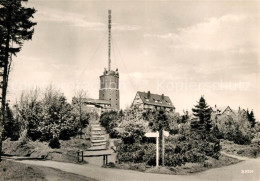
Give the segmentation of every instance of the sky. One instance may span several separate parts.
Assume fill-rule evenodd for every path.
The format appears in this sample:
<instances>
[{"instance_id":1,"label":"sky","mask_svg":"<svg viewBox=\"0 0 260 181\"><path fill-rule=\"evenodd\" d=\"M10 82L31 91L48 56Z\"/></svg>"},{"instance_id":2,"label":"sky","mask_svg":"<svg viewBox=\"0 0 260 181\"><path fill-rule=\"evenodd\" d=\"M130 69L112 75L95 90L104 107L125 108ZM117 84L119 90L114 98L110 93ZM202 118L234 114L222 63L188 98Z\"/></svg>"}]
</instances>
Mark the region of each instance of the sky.
<instances>
[{"instance_id":1,"label":"sky","mask_svg":"<svg viewBox=\"0 0 260 181\"><path fill-rule=\"evenodd\" d=\"M8 95L11 102L15 101L23 90L28 90L36 87L44 88L51 84L62 91L70 101L76 90L81 89L86 90L90 98L98 98L99 84L99 77L108 63L108 37L107 33L108 9L112 9L112 69L119 68L120 80L120 104L123 109L131 105L137 91L151 91L152 93L168 95L171 99L177 111L181 113L185 110L190 110L203 94L209 105L221 107L229 105L232 109L236 110L240 107L246 109L253 110L258 120L260 116L260 61L259 57L260 31L260 1L240 1L226 0L210 1L174 0L168 1L128 0L106 1L98 0L94 1L88 0L30 0L25 6L34 7L37 11L33 20L37 22L32 41L25 42L21 52L15 57L10 79Z\"/></svg>"}]
</instances>

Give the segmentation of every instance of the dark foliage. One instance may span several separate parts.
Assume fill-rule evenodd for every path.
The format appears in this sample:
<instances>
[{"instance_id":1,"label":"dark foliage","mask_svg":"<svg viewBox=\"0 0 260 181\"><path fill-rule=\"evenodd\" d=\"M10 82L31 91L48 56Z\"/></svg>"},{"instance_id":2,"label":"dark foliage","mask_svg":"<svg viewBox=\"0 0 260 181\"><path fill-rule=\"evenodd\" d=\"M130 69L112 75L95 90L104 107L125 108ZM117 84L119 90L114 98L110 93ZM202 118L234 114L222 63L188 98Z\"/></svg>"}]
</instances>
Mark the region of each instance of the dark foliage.
<instances>
[{"instance_id":1,"label":"dark foliage","mask_svg":"<svg viewBox=\"0 0 260 181\"><path fill-rule=\"evenodd\" d=\"M119 151L117 155L119 162L126 162L141 163L145 163L149 165L155 165L156 153L155 146L157 145L149 143L142 144L138 143L130 144L126 144L122 143L119 147Z\"/></svg>"},{"instance_id":2,"label":"dark foliage","mask_svg":"<svg viewBox=\"0 0 260 181\"><path fill-rule=\"evenodd\" d=\"M59 148L60 148L60 143L58 138L56 137L55 137L51 139L49 143L49 147L54 148L52 149Z\"/></svg>"},{"instance_id":3,"label":"dark foliage","mask_svg":"<svg viewBox=\"0 0 260 181\"><path fill-rule=\"evenodd\" d=\"M123 112L121 111L117 112L112 110L113 111L103 112L100 118L100 122L103 127L107 129L106 130L112 139L113 138L118 138L118 133L113 129L116 128L118 125L118 119L123 116Z\"/></svg>"},{"instance_id":4,"label":"dark foliage","mask_svg":"<svg viewBox=\"0 0 260 181\"><path fill-rule=\"evenodd\" d=\"M206 156L210 156L216 158L218 158L221 147L220 146L220 140L216 137L219 136L220 138L220 134L218 128L213 126L211 118L211 108L207 105L206 101L202 95L197 105L192 109L194 117L196 118L192 120L191 125L191 134L197 142L198 147L197 148L201 150L201 152L205 154Z\"/></svg>"},{"instance_id":5,"label":"dark foliage","mask_svg":"<svg viewBox=\"0 0 260 181\"><path fill-rule=\"evenodd\" d=\"M248 109L247 111L247 116L248 120L250 123L252 128L254 128L256 123L256 120L255 119L253 110L249 113Z\"/></svg>"},{"instance_id":6,"label":"dark foliage","mask_svg":"<svg viewBox=\"0 0 260 181\"><path fill-rule=\"evenodd\" d=\"M12 142L13 141L17 140L19 139L20 127L19 123L16 118L15 120L13 114L13 113L8 104L6 106L5 118L3 134L3 139L5 139L10 138Z\"/></svg>"},{"instance_id":7,"label":"dark foliage","mask_svg":"<svg viewBox=\"0 0 260 181\"><path fill-rule=\"evenodd\" d=\"M212 127L211 118L211 109L207 104L203 96L202 95L197 105L195 105L195 108L192 108L193 114L197 119L194 119L191 123L191 129L195 130L198 133L202 135L209 133Z\"/></svg>"}]
</instances>

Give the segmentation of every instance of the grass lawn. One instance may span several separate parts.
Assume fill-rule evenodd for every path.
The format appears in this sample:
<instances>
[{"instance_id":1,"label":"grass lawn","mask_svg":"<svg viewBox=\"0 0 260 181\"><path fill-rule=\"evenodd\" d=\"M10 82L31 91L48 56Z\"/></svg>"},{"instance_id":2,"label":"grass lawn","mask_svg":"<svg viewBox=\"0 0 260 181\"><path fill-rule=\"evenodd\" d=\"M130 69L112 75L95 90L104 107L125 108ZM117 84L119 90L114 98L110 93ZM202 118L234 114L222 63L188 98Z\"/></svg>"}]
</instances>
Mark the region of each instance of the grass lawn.
<instances>
[{"instance_id":1,"label":"grass lawn","mask_svg":"<svg viewBox=\"0 0 260 181\"><path fill-rule=\"evenodd\" d=\"M238 159L229 157L225 155L221 155L218 160L210 157L205 162L201 163L186 163L185 165L173 167L148 167L143 163L137 164L131 163L115 164L115 168L123 169L127 169L140 171L150 173L170 174L175 175L185 175L194 173L204 171L208 169L222 167L222 166L226 166L240 162Z\"/></svg>"},{"instance_id":2,"label":"grass lawn","mask_svg":"<svg viewBox=\"0 0 260 181\"><path fill-rule=\"evenodd\" d=\"M30 165L15 162L6 160L3 160L0 164L0 181L52 181L97 181L94 179L90 178L70 173L66 172L56 169L45 167Z\"/></svg>"},{"instance_id":3,"label":"grass lawn","mask_svg":"<svg viewBox=\"0 0 260 181\"><path fill-rule=\"evenodd\" d=\"M29 141L29 140L23 143L22 141L10 141L10 139L3 141L3 150L4 154L19 156L24 156L34 158L43 158L49 160L59 161L72 163L76 163L78 162L77 153L78 150L87 150L88 147L90 147L90 141L88 140L74 138L66 141L60 140L61 147L58 149L53 149L49 147L47 142L34 141Z\"/></svg>"},{"instance_id":4,"label":"grass lawn","mask_svg":"<svg viewBox=\"0 0 260 181\"><path fill-rule=\"evenodd\" d=\"M231 141L225 140L223 140L221 141L222 151L232 155L236 155L251 158L256 158L260 157L260 145L259 145L256 143L248 145L240 145L236 144Z\"/></svg>"}]
</instances>

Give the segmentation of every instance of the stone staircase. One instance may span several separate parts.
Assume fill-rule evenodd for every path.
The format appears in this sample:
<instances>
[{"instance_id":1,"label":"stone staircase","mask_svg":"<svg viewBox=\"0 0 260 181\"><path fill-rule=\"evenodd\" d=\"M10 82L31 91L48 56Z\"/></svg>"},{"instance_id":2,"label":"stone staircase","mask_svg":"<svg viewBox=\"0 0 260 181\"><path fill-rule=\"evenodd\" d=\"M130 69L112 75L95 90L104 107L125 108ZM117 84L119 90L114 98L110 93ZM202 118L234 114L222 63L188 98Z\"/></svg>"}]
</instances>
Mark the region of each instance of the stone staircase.
<instances>
[{"instance_id":1,"label":"stone staircase","mask_svg":"<svg viewBox=\"0 0 260 181\"><path fill-rule=\"evenodd\" d=\"M90 133L91 147L86 151L95 151L106 150L108 149L109 137L107 133L106 132L105 128L100 125L99 118L97 119L91 119L90 122Z\"/></svg>"}]
</instances>

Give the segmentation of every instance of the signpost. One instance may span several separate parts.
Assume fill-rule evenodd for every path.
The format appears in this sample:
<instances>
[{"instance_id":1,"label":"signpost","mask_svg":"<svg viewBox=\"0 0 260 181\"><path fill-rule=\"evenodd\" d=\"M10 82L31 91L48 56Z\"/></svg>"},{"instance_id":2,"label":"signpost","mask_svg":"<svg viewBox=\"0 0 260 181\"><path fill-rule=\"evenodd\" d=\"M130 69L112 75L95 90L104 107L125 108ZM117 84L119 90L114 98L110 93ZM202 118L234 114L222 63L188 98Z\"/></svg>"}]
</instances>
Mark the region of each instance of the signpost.
<instances>
[{"instance_id":1,"label":"signpost","mask_svg":"<svg viewBox=\"0 0 260 181\"><path fill-rule=\"evenodd\" d=\"M148 137L155 137L156 139L156 167L160 166L159 165L159 133L158 131L156 132L146 133L145 136ZM162 143L162 166L164 166L164 156L165 148L164 137L168 137L169 136L169 132L163 130Z\"/></svg>"},{"instance_id":2,"label":"signpost","mask_svg":"<svg viewBox=\"0 0 260 181\"><path fill-rule=\"evenodd\" d=\"M154 133L146 133L145 136L148 137L155 137L156 139L156 167L160 166L159 165L159 132L158 131Z\"/></svg>"},{"instance_id":3,"label":"signpost","mask_svg":"<svg viewBox=\"0 0 260 181\"><path fill-rule=\"evenodd\" d=\"M163 130L162 141L162 165L164 168L165 164L164 165L165 161L164 163L164 158L165 156L164 157L165 153L165 142L164 137L168 137L169 136L169 132Z\"/></svg>"}]
</instances>

